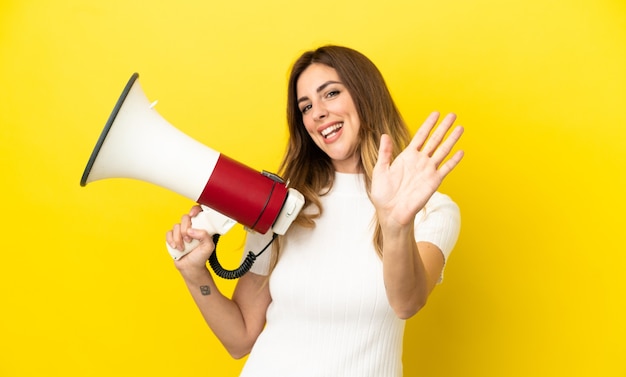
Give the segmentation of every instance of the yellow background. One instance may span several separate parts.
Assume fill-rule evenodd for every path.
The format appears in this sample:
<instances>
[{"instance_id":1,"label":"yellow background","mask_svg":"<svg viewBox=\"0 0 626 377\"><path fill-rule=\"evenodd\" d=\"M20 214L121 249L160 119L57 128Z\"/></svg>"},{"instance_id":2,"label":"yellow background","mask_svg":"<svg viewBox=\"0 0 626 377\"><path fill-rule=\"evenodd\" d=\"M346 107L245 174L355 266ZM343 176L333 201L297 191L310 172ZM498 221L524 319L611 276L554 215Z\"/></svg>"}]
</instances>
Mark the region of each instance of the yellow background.
<instances>
[{"instance_id":1,"label":"yellow background","mask_svg":"<svg viewBox=\"0 0 626 377\"><path fill-rule=\"evenodd\" d=\"M463 233L448 265L444 284L437 288L427 307L408 323L405 347L406 376L626 376L625 252L624 248L626 100L626 4L621 0L570 0L318 1L314 2L274 1L16 1L4 0L0 4L0 142L3 258L0 264L0 376L236 376L243 362L230 359L203 323L164 248L164 233L193 203L159 187L132 180L106 180L79 187L79 179L109 113L128 78L136 70L147 96L159 100L158 111L181 131L256 169L276 170L286 138L284 108L287 72L294 58L304 50L326 43L346 44L367 54L381 69L405 117L414 130L431 110L456 112L467 131L461 143L467 157L441 188L459 203L463 216ZM243 232L238 228L224 238L221 248L225 263L238 260ZM227 294L233 283L219 282Z\"/></svg>"}]
</instances>

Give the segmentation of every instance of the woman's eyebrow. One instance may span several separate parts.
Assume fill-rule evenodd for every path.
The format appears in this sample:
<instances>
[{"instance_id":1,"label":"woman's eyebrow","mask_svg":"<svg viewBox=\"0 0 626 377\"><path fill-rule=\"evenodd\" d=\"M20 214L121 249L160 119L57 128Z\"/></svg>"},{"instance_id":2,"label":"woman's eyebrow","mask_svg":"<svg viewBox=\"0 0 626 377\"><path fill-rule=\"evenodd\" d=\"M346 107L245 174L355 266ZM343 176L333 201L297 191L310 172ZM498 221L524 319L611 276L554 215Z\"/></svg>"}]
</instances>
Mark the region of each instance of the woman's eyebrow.
<instances>
[{"instance_id":1,"label":"woman's eyebrow","mask_svg":"<svg viewBox=\"0 0 626 377\"><path fill-rule=\"evenodd\" d=\"M332 84L341 84L341 82L337 81L330 80L320 85L316 90L317 94L318 93L322 91L328 86ZM308 100L308 97L304 96L300 98L299 98L297 102L298 104L304 101Z\"/></svg>"}]
</instances>

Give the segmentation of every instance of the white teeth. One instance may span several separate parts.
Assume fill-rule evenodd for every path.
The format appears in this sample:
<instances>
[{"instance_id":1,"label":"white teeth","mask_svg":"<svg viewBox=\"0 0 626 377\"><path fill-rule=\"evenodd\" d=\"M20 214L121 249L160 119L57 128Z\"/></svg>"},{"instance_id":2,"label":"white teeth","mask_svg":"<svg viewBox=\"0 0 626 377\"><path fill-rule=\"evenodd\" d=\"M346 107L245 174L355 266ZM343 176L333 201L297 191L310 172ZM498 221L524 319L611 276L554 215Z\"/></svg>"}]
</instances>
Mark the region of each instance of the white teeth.
<instances>
[{"instance_id":1,"label":"white teeth","mask_svg":"<svg viewBox=\"0 0 626 377\"><path fill-rule=\"evenodd\" d=\"M325 129L321 132L321 135L326 138L327 136L343 127L343 123L338 123L336 124L331 126Z\"/></svg>"}]
</instances>

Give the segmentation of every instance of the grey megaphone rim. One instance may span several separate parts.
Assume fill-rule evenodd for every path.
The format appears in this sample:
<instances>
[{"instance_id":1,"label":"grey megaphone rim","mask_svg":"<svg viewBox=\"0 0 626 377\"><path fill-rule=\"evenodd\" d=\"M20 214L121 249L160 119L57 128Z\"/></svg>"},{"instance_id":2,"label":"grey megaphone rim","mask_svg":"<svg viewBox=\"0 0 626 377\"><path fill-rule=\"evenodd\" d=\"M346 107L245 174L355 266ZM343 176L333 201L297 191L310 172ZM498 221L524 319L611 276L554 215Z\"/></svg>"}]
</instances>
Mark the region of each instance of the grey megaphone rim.
<instances>
[{"instance_id":1,"label":"grey megaphone rim","mask_svg":"<svg viewBox=\"0 0 626 377\"><path fill-rule=\"evenodd\" d=\"M133 73L133 74L126 85L115 106L102 132L92 153L82 176L80 183L81 186L85 186L93 165L106 138L120 110L134 83L139 77L139 73Z\"/></svg>"}]
</instances>

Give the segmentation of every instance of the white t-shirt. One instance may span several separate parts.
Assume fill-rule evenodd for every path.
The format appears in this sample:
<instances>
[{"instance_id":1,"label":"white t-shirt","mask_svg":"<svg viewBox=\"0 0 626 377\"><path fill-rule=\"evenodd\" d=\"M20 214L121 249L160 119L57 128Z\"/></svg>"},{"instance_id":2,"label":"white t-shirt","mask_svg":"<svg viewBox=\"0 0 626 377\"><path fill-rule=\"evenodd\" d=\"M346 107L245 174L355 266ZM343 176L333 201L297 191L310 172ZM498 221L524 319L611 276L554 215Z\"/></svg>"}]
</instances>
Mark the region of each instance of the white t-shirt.
<instances>
[{"instance_id":1,"label":"white t-shirt","mask_svg":"<svg viewBox=\"0 0 626 377\"><path fill-rule=\"evenodd\" d=\"M405 322L397 317L390 306L385 293L381 261L372 244L374 209L367 195L361 175L336 173L334 185L330 193L321 198L324 211L313 229L292 226L287 233L278 263L271 275L269 285L272 301L268 307L266 327L258 338L241 373L241 377L321 377L336 376L373 377L402 376L402 345ZM415 231L416 241L428 241L438 246L447 259L458 237L460 226L459 209L450 198L440 193L435 193L424 209L416 216ZM267 235L249 234L246 242L245 255L249 251L256 253L264 247L272 236L269 231ZM256 260L251 272L267 275L269 266L271 247Z\"/></svg>"}]
</instances>

